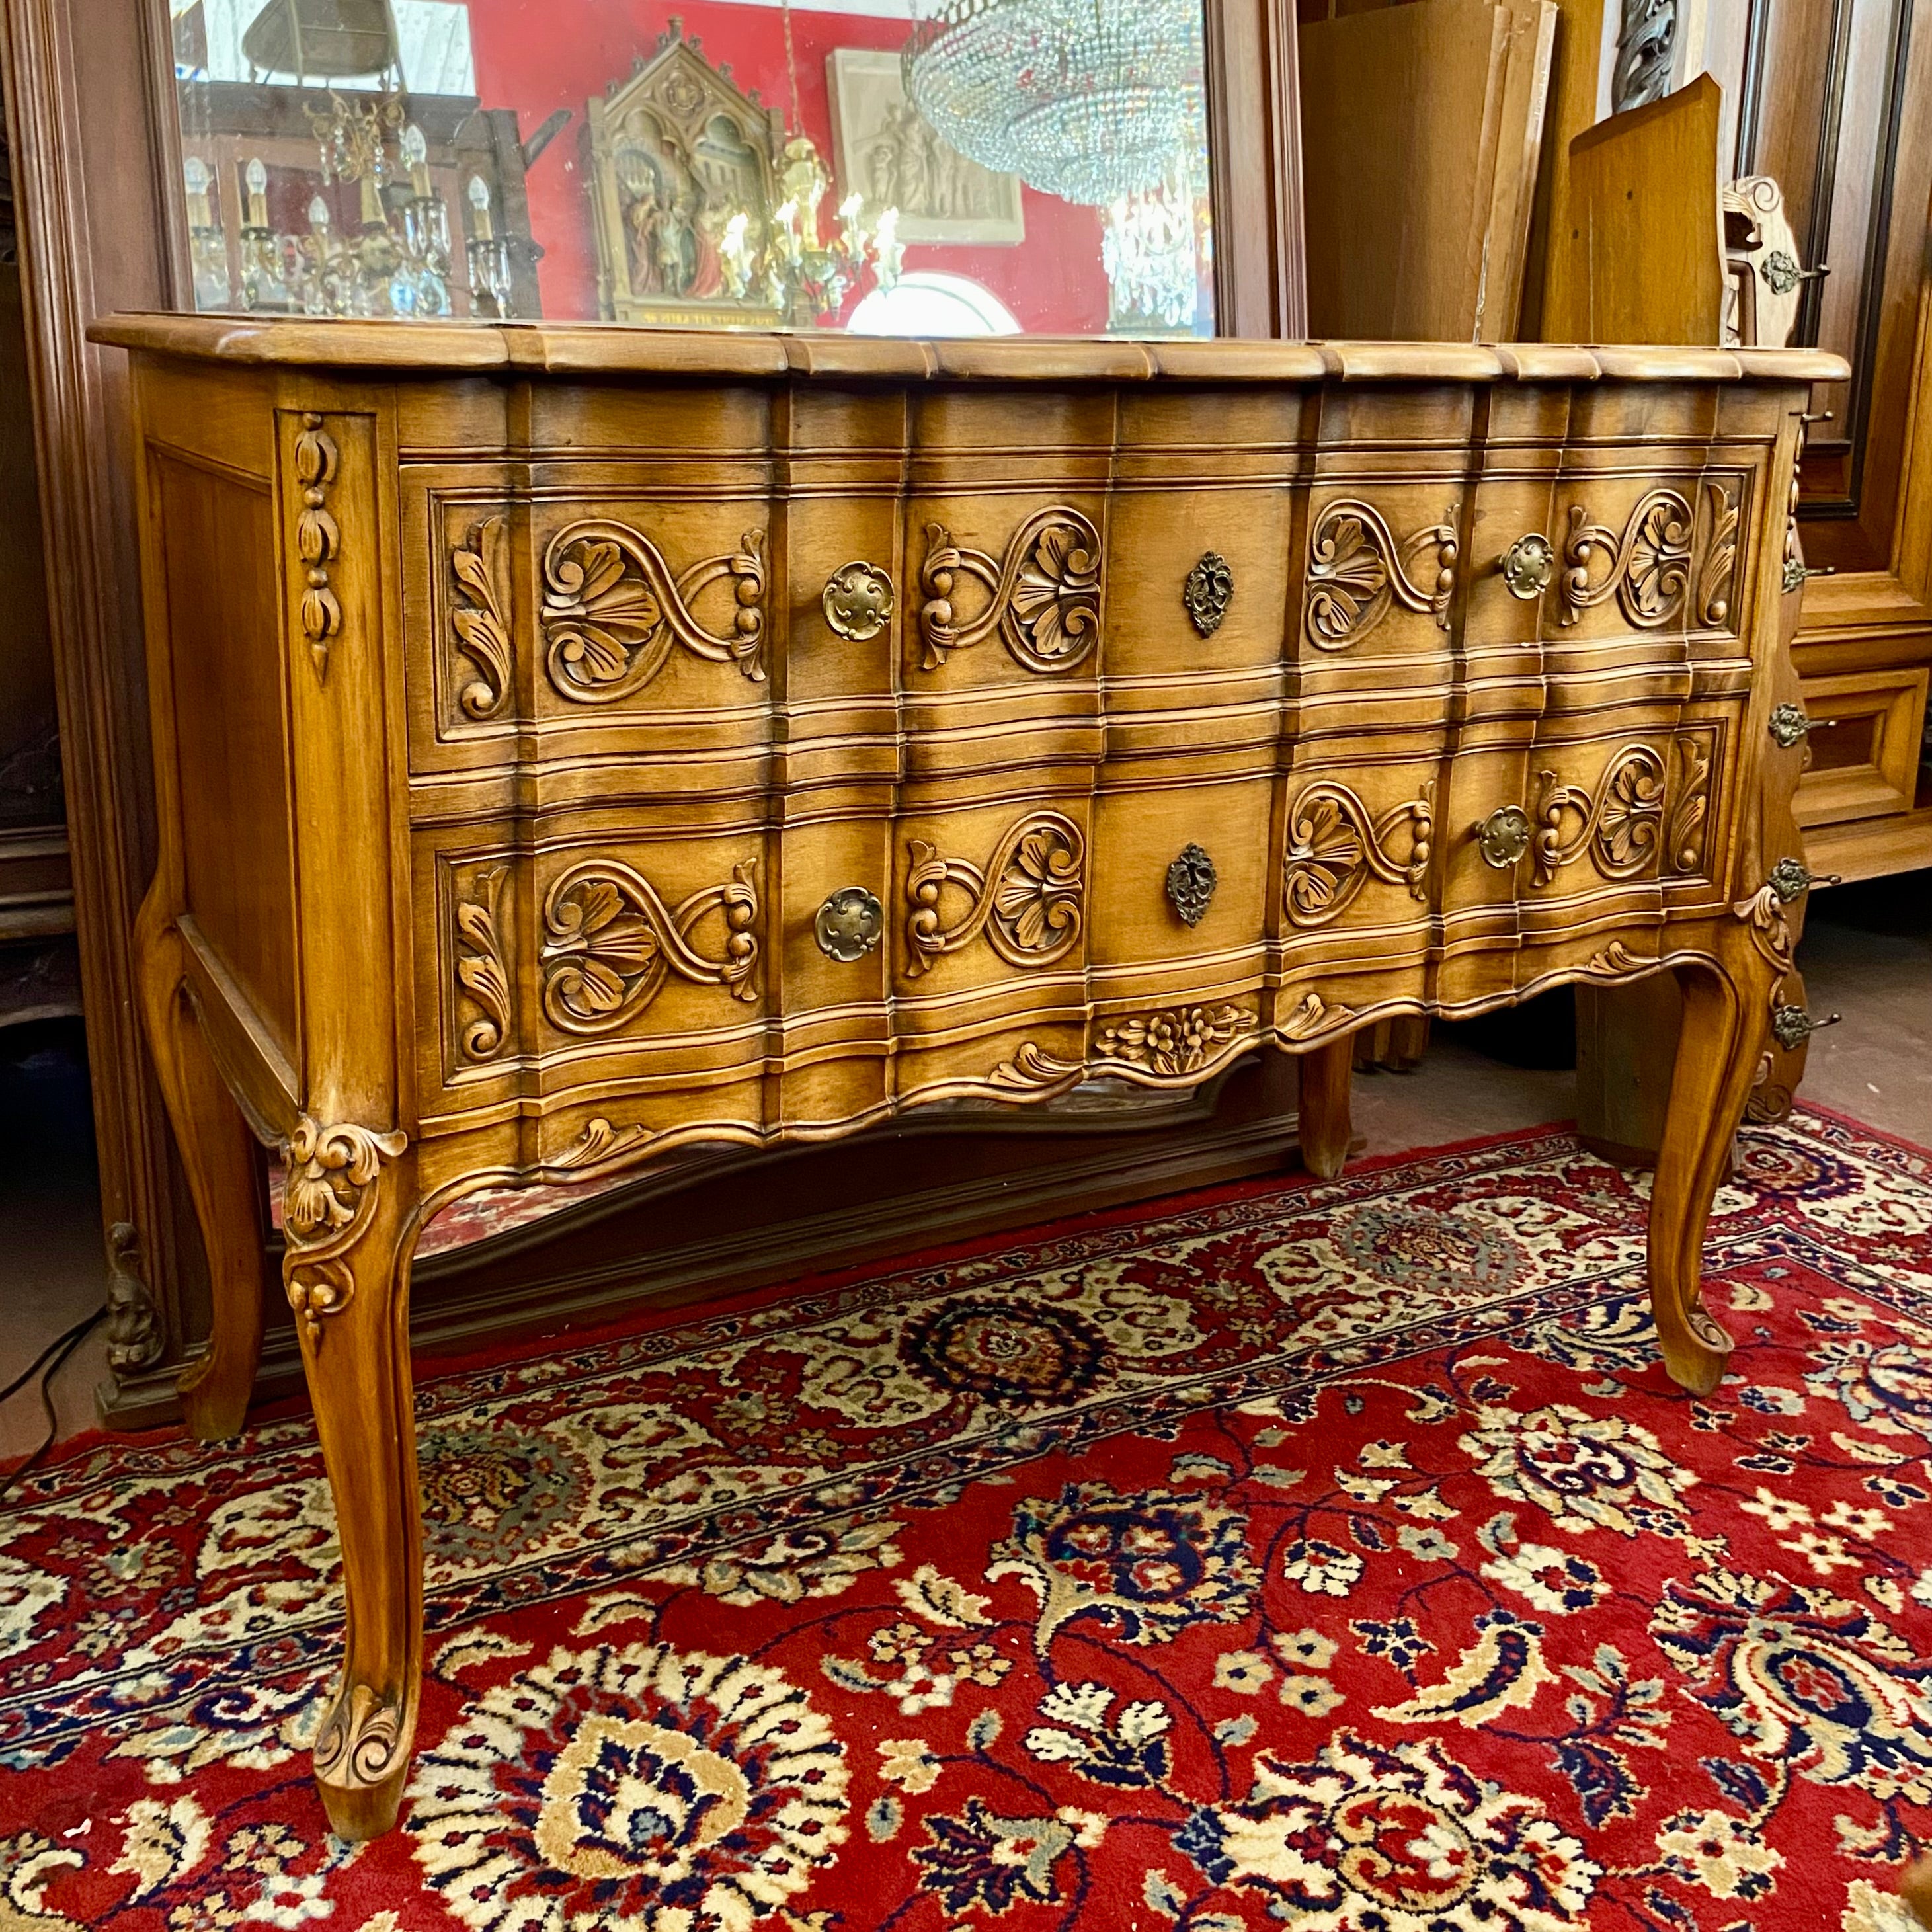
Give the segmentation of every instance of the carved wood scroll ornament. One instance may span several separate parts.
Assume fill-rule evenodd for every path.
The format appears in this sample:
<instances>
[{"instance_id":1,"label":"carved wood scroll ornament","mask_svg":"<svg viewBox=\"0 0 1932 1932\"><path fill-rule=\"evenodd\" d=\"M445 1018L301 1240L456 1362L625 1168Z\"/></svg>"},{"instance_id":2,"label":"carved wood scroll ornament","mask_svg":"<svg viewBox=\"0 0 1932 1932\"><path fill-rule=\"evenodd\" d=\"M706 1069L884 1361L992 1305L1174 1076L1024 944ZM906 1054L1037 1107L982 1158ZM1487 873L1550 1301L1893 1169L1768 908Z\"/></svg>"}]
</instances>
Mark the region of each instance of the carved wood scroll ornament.
<instances>
[{"instance_id":1,"label":"carved wood scroll ornament","mask_svg":"<svg viewBox=\"0 0 1932 1932\"><path fill-rule=\"evenodd\" d=\"M1678 796L1671 814L1668 842L1670 867L1677 872L1688 874L1700 872L1703 862L1703 832L1708 809L1711 778L1715 752L1715 739L1700 732L1681 736L1676 742L1681 776Z\"/></svg>"},{"instance_id":2,"label":"carved wood scroll ornament","mask_svg":"<svg viewBox=\"0 0 1932 1932\"><path fill-rule=\"evenodd\" d=\"M940 956L960 950L982 932L999 957L1016 967L1045 967L1063 958L1079 940L1083 927L1085 841L1079 826L1059 812L1046 812L1028 814L1008 828L985 868L964 860L943 859L926 841L910 840L907 892L910 907L906 921L908 974L923 973ZM949 885L964 892L970 902L964 914L950 926L942 923L941 892Z\"/></svg>"},{"instance_id":3,"label":"carved wood scroll ornament","mask_svg":"<svg viewBox=\"0 0 1932 1932\"><path fill-rule=\"evenodd\" d=\"M1285 866L1285 907L1290 923L1306 930L1326 925L1346 909L1371 878L1404 885L1416 900L1426 897L1426 878L1432 851L1434 779L1424 782L1419 796L1375 818L1354 792L1335 781L1318 781L1304 789L1292 809ZM1408 857L1400 860L1389 850L1390 842L1404 826L1412 834Z\"/></svg>"},{"instance_id":4,"label":"carved wood scroll ornament","mask_svg":"<svg viewBox=\"0 0 1932 1932\"><path fill-rule=\"evenodd\" d=\"M649 538L621 523L594 519L576 522L556 532L544 551L542 622L550 681L561 696L574 703L601 704L619 700L649 683L664 667L675 645L707 662L736 664L748 680L763 680L764 532L754 530L743 533L740 552L705 559L674 577L662 554ZM730 634L715 634L698 622L691 607L705 589L722 579L730 581L736 608Z\"/></svg>"},{"instance_id":5,"label":"carved wood scroll ornament","mask_svg":"<svg viewBox=\"0 0 1932 1932\"><path fill-rule=\"evenodd\" d=\"M1345 1005L1326 1002L1316 992L1310 992L1278 1022L1276 1031L1282 1040L1298 1042L1312 1039L1349 1025L1357 1017L1355 1011Z\"/></svg>"},{"instance_id":6,"label":"carved wood scroll ornament","mask_svg":"<svg viewBox=\"0 0 1932 1932\"><path fill-rule=\"evenodd\" d=\"M359 1682L346 1686L325 1717L314 1744L314 1764L318 1776L332 1784L377 1784L389 1774L402 1744L402 1711L398 1703L380 1700L368 1684Z\"/></svg>"},{"instance_id":7,"label":"carved wood scroll ornament","mask_svg":"<svg viewBox=\"0 0 1932 1932\"><path fill-rule=\"evenodd\" d=\"M954 544L948 527L937 523L927 525L928 548L920 574L925 602L918 617L926 671L941 668L950 651L971 648L998 632L1012 658L1024 668L1046 675L1074 670L1090 655L1100 640L1101 539L1091 519L1071 507L1056 506L1034 512L1013 532L1002 560ZM953 598L961 575L973 578L989 593L989 602L976 617L962 622Z\"/></svg>"},{"instance_id":8,"label":"carved wood scroll ornament","mask_svg":"<svg viewBox=\"0 0 1932 1932\"><path fill-rule=\"evenodd\" d=\"M1634 506L1620 534L1590 521L1585 506L1574 502L1569 511L1571 532L1565 548L1566 568L1561 580L1562 624L1574 624L1585 610L1600 604L1614 595L1628 621L1638 628L1656 628L1670 622L1682 610L1689 583L1694 515L1688 500L1675 490L1658 488L1646 492ZM1601 578L1592 578L1596 559L1607 557L1610 566Z\"/></svg>"},{"instance_id":9,"label":"carved wood scroll ornament","mask_svg":"<svg viewBox=\"0 0 1932 1932\"><path fill-rule=\"evenodd\" d=\"M1742 495L1742 488L1708 481L1703 488L1711 520L1704 560L1698 574L1697 608L1701 622L1714 626L1724 626L1730 620L1735 591L1735 575Z\"/></svg>"},{"instance_id":10,"label":"carved wood scroll ornament","mask_svg":"<svg viewBox=\"0 0 1932 1932\"><path fill-rule=\"evenodd\" d=\"M320 682L326 682L332 638L340 631L342 617L340 603L330 585L329 566L340 557L340 526L327 507L327 493L337 473L340 452L318 413L304 412L294 447L295 470L302 494L296 529L297 550L306 574L299 608L300 621Z\"/></svg>"},{"instance_id":11,"label":"carved wood scroll ornament","mask_svg":"<svg viewBox=\"0 0 1932 1932\"><path fill-rule=\"evenodd\" d=\"M452 571L467 601L454 607L451 616L459 647L475 662L478 674L459 693L458 701L466 716L478 721L491 717L501 708L508 691L512 663L508 566L508 526L506 518L492 516L472 526L466 545L457 547L451 554Z\"/></svg>"},{"instance_id":12,"label":"carved wood scroll ornament","mask_svg":"<svg viewBox=\"0 0 1932 1932\"><path fill-rule=\"evenodd\" d=\"M458 985L483 1011L464 1027L460 1038L464 1054L472 1061L488 1061L504 1050L511 1027L511 991L498 924L498 908L508 867L500 866L477 873L472 883L472 897L458 902L452 915L458 943L454 972Z\"/></svg>"},{"instance_id":13,"label":"carved wood scroll ornament","mask_svg":"<svg viewBox=\"0 0 1932 1932\"><path fill-rule=\"evenodd\" d=\"M322 1318L342 1312L354 1298L354 1276L346 1256L366 1233L376 1206L382 1158L396 1159L405 1151L407 1137L400 1132L378 1132L352 1124L324 1125L304 1114L282 1145L284 1292L304 1336L312 1348L321 1346Z\"/></svg>"},{"instance_id":14,"label":"carved wood scroll ornament","mask_svg":"<svg viewBox=\"0 0 1932 1932\"><path fill-rule=\"evenodd\" d=\"M554 880L544 897L542 967L544 1010L553 1024L567 1033L589 1037L613 1032L651 1002L671 973L691 982L729 988L742 1001L758 997L751 982L758 958L754 860L734 866L731 882L702 889L670 908L644 876L615 860L592 860L572 866ZM713 959L695 950L688 935L712 912L722 913L727 931L724 957Z\"/></svg>"},{"instance_id":15,"label":"carved wood scroll ornament","mask_svg":"<svg viewBox=\"0 0 1932 1932\"><path fill-rule=\"evenodd\" d=\"M1658 850L1663 824L1665 772L1662 756L1648 745L1625 746L1609 762L1593 791L1560 783L1557 772L1546 770L1540 772L1535 839L1535 883L1545 886L1588 849L1598 871L1611 878L1630 878L1643 872ZM1581 822L1569 838L1562 836L1564 816L1576 813Z\"/></svg>"},{"instance_id":16,"label":"carved wood scroll ornament","mask_svg":"<svg viewBox=\"0 0 1932 1932\"><path fill-rule=\"evenodd\" d=\"M1447 520L1418 530L1400 543L1382 514L1366 501L1343 498L1328 503L1312 526L1304 601L1304 630L1316 649L1335 652L1353 646L1381 622L1394 603L1432 615L1439 627L1448 628L1459 551L1452 509ZM1434 566L1426 587L1418 587L1408 569L1432 554Z\"/></svg>"}]
</instances>

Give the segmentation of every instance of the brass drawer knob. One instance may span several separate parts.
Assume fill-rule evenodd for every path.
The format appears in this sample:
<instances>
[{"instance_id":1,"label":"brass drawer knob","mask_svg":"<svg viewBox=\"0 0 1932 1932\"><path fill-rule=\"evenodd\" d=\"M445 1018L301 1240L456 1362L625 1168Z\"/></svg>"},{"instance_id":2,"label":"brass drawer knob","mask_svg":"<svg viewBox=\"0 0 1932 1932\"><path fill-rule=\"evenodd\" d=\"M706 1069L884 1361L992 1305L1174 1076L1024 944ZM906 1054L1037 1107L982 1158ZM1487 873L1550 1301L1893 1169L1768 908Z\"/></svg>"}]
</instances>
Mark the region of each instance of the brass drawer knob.
<instances>
[{"instance_id":1,"label":"brass drawer knob","mask_svg":"<svg viewBox=\"0 0 1932 1932\"><path fill-rule=\"evenodd\" d=\"M828 624L836 634L850 641L866 641L877 635L892 616L895 602L892 584L888 574L864 560L855 560L841 568L828 580L822 595L822 605Z\"/></svg>"},{"instance_id":2,"label":"brass drawer knob","mask_svg":"<svg viewBox=\"0 0 1932 1932\"><path fill-rule=\"evenodd\" d=\"M885 921L882 903L871 891L860 886L848 886L832 894L820 906L814 920L814 937L821 950L834 960L848 964L861 958L878 946L884 932Z\"/></svg>"},{"instance_id":3,"label":"brass drawer knob","mask_svg":"<svg viewBox=\"0 0 1932 1932\"><path fill-rule=\"evenodd\" d=\"M1528 815L1520 806L1511 804L1498 808L1472 829L1484 861L1496 870L1509 870L1524 856L1531 845L1532 827Z\"/></svg>"},{"instance_id":4,"label":"brass drawer knob","mask_svg":"<svg viewBox=\"0 0 1932 1932\"><path fill-rule=\"evenodd\" d=\"M1775 1007L1771 1024L1771 1030L1780 1046L1787 1052L1795 1051L1805 1042L1813 1033L1840 1022L1844 1016L1834 1012L1822 1020L1814 1020L1804 1007L1788 1004Z\"/></svg>"},{"instance_id":5,"label":"brass drawer knob","mask_svg":"<svg viewBox=\"0 0 1932 1932\"><path fill-rule=\"evenodd\" d=\"M1532 532L1520 537L1498 558L1498 567L1511 595L1523 601L1534 601L1548 586L1556 568L1556 554L1550 541L1540 532Z\"/></svg>"}]
</instances>

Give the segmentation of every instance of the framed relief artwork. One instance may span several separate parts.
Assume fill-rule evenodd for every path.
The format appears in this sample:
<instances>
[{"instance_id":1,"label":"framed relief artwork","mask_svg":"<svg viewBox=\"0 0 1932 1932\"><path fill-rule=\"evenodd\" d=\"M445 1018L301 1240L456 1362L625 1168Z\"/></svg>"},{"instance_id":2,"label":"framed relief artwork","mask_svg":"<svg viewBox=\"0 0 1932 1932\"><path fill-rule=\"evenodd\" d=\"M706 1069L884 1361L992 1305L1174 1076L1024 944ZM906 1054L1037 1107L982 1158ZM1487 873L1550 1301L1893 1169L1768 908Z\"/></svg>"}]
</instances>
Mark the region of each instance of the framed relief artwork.
<instances>
[{"instance_id":1,"label":"framed relief artwork","mask_svg":"<svg viewBox=\"0 0 1932 1932\"><path fill-rule=\"evenodd\" d=\"M948 244L1018 244L1026 238L1018 175L994 172L962 155L940 138L907 99L900 56L894 52L841 47L831 50L827 62L838 179L860 191L868 205L898 209L898 236L905 242Z\"/></svg>"}]
</instances>

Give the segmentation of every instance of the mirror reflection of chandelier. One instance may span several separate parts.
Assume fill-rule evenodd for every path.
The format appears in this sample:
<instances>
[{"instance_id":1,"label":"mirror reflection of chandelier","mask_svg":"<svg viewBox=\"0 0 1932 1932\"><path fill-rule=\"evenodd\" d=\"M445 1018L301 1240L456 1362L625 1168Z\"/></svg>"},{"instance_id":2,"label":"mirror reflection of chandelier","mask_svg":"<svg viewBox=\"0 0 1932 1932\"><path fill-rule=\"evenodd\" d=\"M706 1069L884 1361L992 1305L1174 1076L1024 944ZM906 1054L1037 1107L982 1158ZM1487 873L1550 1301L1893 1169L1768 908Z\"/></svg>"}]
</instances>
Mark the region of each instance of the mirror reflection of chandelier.
<instances>
[{"instance_id":1,"label":"mirror reflection of chandelier","mask_svg":"<svg viewBox=\"0 0 1932 1932\"><path fill-rule=\"evenodd\" d=\"M1204 260L1210 243L1186 157L1174 157L1161 182L1152 188L1116 198L1103 212L1101 260L1109 286L1108 330L1190 332L1196 327Z\"/></svg>"},{"instance_id":2,"label":"mirror reflection of chandelier","mask_svg":"<svg viewBox=\"0 0 1932 1932\"><path fill-rule=\"evenodd\" d=\"M939 11L916 22L902 56L907 95L936 132L958 151L993 171L1016 172L1028 184L1075 202L1100 206L1160 184L1177 154L1198 145L1202 109L1202 0L948 0Z\"/></svg>"}]
</instances>

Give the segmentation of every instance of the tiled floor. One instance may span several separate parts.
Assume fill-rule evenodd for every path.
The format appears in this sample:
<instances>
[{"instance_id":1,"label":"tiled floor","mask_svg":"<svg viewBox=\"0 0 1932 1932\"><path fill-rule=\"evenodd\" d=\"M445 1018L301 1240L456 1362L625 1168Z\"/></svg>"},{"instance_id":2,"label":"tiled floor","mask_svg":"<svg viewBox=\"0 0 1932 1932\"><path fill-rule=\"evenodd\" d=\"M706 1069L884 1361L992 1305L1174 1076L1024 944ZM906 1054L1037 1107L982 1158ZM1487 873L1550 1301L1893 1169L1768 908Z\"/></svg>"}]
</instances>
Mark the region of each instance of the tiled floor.
<instances>
[{"instance_id":1,"label":"tiled floor","mask_svg":"<svg viewBox=\"0 0 1932 1932\"><path fill-rule=\"evenodd\" d=\"M1814 1012L1843 1012L1844 1021L1814 1039L1803 1096L1921 1143L1932 1145L1932 872L1819 892L1811 908L1799 957ZM38 1029L31 1040L0 1034L0 1384L12 1378L52 1337L100 1303L105 1282L83 1070L72 1040ZM1356 1082L1354 1119L1372 1151L1385 1153L1566 1118L1574 1110L1572 1075L1504 1065L1455 1037L1438 1037L1413 1074L1371 1076ZM98 1332L64 1366L56 1382L56 1407L64 1434L92 1424L92 1388L105 1372L105 1342ZM0 1408L0 1465L9 1463L38 1440L44 1420L29 1389Z\"/></svg>"}]
</instances>

